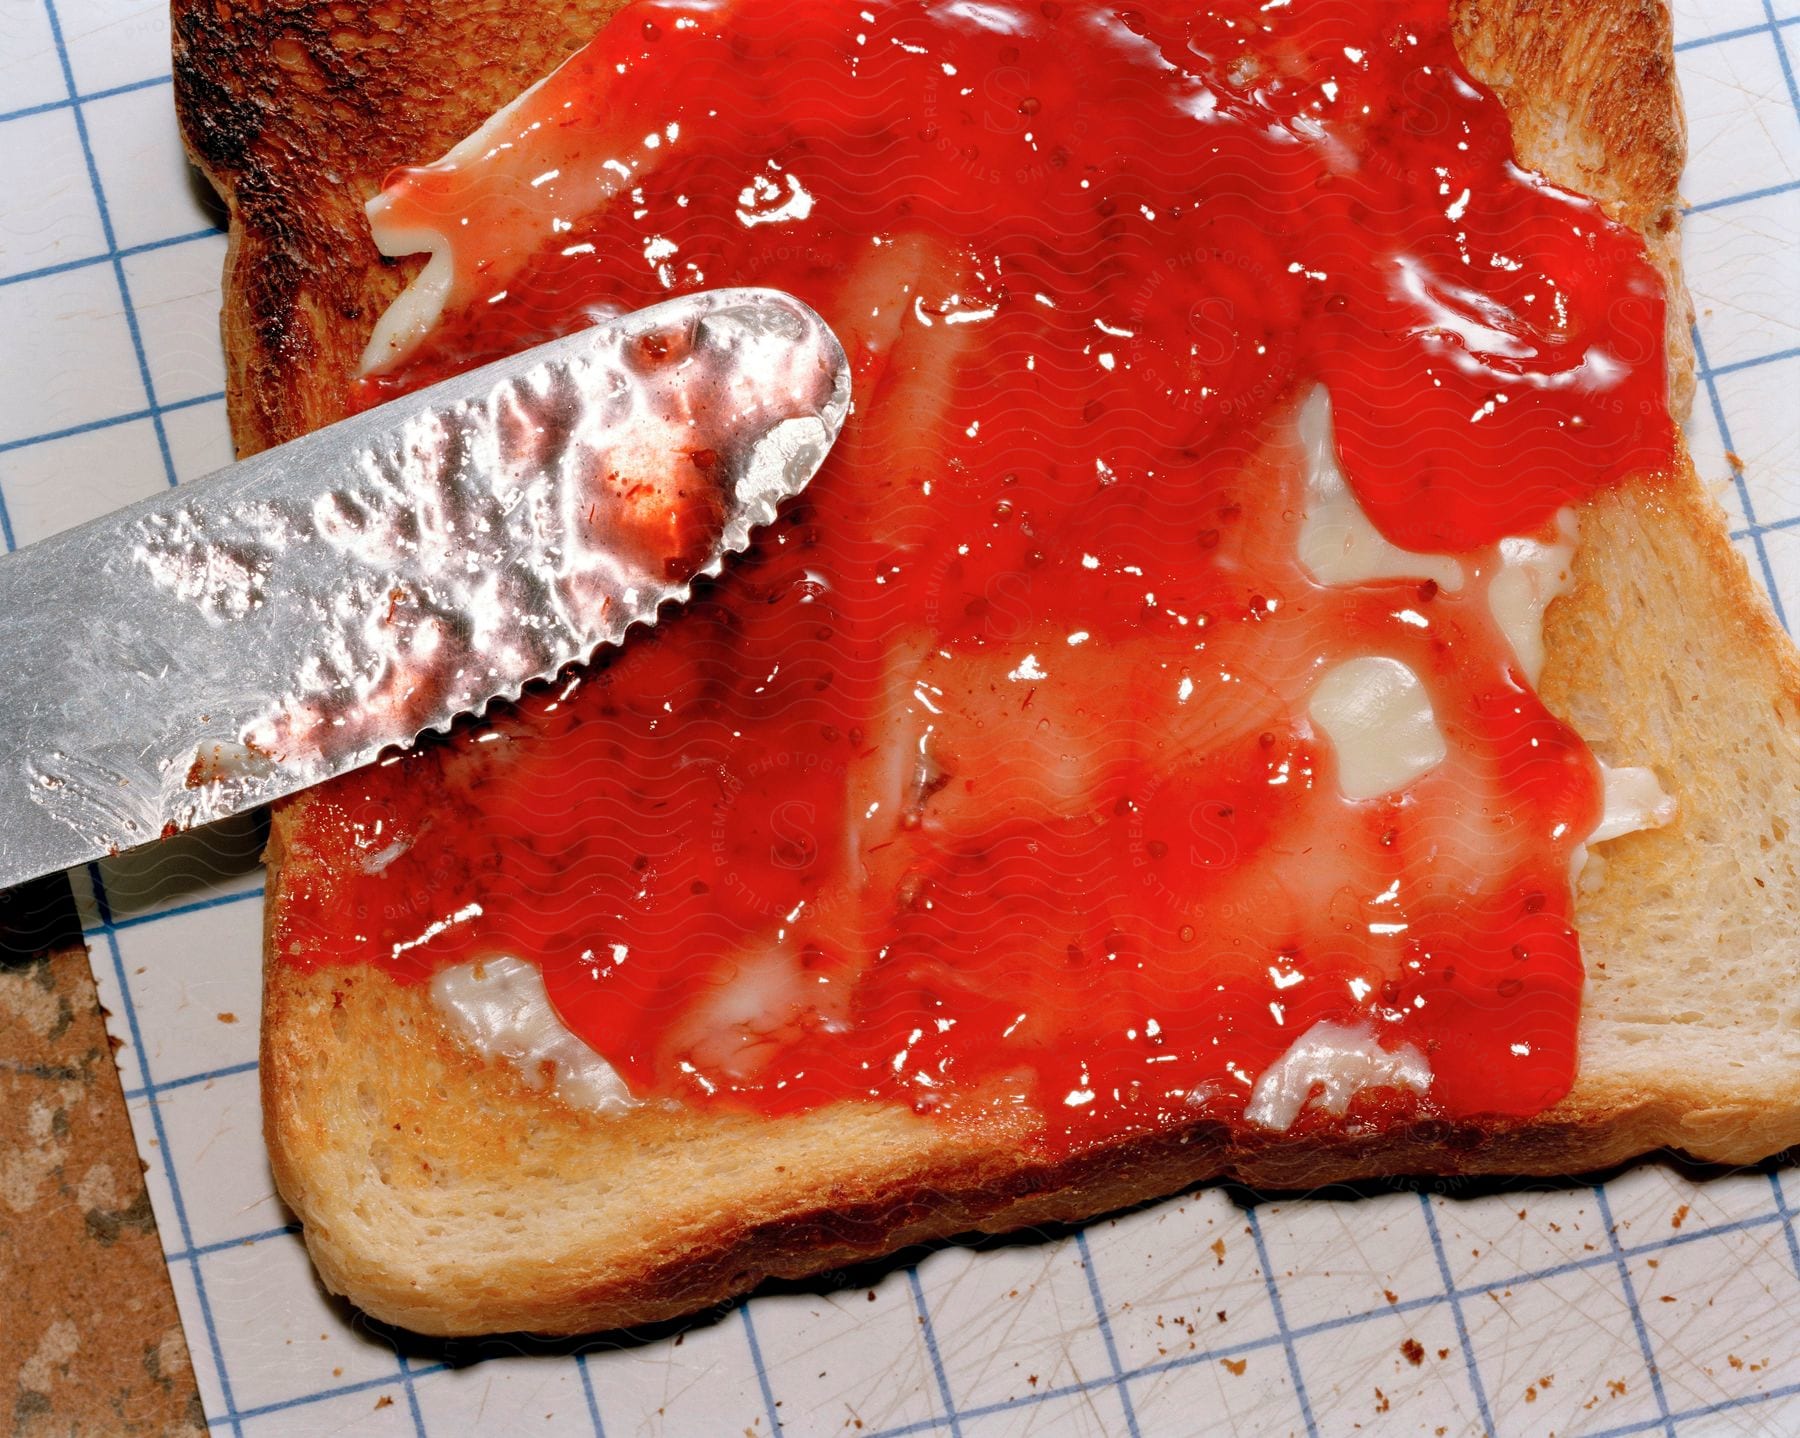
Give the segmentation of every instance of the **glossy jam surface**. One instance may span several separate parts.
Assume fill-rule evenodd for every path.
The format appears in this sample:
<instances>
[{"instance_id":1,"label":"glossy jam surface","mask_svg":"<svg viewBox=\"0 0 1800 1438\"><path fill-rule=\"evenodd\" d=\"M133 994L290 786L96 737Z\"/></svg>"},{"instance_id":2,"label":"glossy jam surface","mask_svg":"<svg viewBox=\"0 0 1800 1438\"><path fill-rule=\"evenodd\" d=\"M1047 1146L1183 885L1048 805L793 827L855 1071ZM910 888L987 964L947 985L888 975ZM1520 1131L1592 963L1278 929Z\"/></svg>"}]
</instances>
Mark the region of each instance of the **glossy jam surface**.
<instances>
[{"instance_id":1,"label":"glossy jam surface","mask_svg":"<svg viewBox=\"0 0 1800 1438\"><path fill-rule=\"evenodd\" d=\"M633 6L497 126L484 153L394 176L386 222L440 237L454 268L436 324L362 386L370 403L614 311L694 288L748 283L786 287L823 312L854 359L856 412L827 467L752 553L680 615L552 693L325 791L306 836L333 860L285 906L281 942L296 962L371 961L410 978L500 952L537 962L559 1014L642 1094L773 1111L868 1095L952 1116L1009 1110L1051 1151L1202 1115L1240 1123L1254 1082L1317 1022L1351 1025L1430 1064L1429 1091L1364 1094L1350 1116L1529 1114L1571 1084L1582 973L1569 896L1571 853L1598 818L1597 770L1583 743L1539 704L1485 601L1501 537L1545 532L1558 508L1669 457L1660 287L1636 237L1514 164L1504 112L1457 64L1441 0L1115 9L1084 3L823 5L731 0ZM1352 802L1309 704L1328 671L1366 655L1400 660L1427 693L1445 757L1405 787ZM1402 547L1456 556L1467 579L1321 584L1297 557L1307 491L1295 409L1320 384L1328 390L1342 469L1365 514Z\"/></svg>"}]
</instances>

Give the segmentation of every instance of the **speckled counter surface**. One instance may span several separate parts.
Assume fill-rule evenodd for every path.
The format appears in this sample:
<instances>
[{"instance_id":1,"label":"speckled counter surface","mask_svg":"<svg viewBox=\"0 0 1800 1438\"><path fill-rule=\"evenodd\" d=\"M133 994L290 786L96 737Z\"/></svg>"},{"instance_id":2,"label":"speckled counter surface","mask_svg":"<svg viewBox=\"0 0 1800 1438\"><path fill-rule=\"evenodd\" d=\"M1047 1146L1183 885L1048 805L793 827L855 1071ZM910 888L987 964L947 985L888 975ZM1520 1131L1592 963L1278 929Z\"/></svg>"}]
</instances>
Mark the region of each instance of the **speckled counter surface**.
<instances>
[{"instance_id":1,"label":"speckled counter surface","mask_svg":"<svg viewBox=\"0 0 1800 1438\"><path fill-rule=\"evenodd\" d=\"M0 1396L11 1408L5 1431L18 1435L85 1434L149 1435L205 1431L204 1418L93 980L64 878L0 900L0 1337Z\"/></svg>"}]
</instances>

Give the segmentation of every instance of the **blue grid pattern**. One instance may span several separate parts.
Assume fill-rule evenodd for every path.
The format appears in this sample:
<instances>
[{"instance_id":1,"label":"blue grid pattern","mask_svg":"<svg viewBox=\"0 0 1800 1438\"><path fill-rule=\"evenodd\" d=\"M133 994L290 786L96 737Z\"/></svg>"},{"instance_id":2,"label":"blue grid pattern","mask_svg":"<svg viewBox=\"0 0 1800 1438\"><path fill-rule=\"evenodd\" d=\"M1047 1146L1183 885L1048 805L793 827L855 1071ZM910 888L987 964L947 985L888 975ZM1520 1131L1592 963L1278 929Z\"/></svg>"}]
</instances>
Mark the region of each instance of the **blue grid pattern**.
<instances>
[{"instance_id":1,"label":"blue grid pattern","mask_svg":"<svg viewBox=\"0 0 1800 1438\"><path fill-rule=\"evenodd\" d=\"M1445 1301L1452 1310L1460 1349L1484 1431L1494 1432L1494 1422L1457 1289L1452 1276L1437 1219L1430 1202L1420 1193L1419 1201L1443 1287Z\"/></svg>"},{"instance_id":2,"label":"blue grid pattern","mask_svg":"<svg viewBox=\"0 0 1800 1438\"><path fill-rule=\"evenodd\" d=\"M1601 1335L1619 1366L1618 1393L1648 1394L1650 1406L1614 1423L1597 1397L1557 1430L1605 1436L1800 1429L1800 1372L1757 1386L1735 1352L1704 1402L1667 1376L1682 1351L1660 1340L1646 1289L1663 1259L1741 1239L1762 1244L1743 1293L1761 1284L1783 1335L1782 1307L1800 1299L1800 1240L1778 1170L1700 1185L1643 1168L1675 1196L1746 1207L1705 1221L1654 1238L1627 1240L1625 1180L1531 1198L1544 1219L1537 1240L1597 1213L1604 1241L1563 1244L1564 1258L1459 1280L1454 1225L1513 1203L1516 1194L1452 1200L1421 1192L1398 1208L1432 1262L1430 1283L1328 1313L1301 1306L1260 1205L1213 1192L1040 1244L1044 1273L1028 1283L1029 1317L1053 1307L1045 1332L1016 1339L1017 1312L974 1351L942 1336L971 1302L999 1312L1013 1297L979 1292L996 1258L951 1247L875 1278L867 1297L917 1337L916 1378L888 1386L922 1415L856 1428L879 1437L1032 1431L1039 1417L1063 1431L1140 1435L1190 1431L1244 1396L1230 1389L1251 1363L1269 1362L1263 1387L1233 1410L1240 1431L1325 1434L1364 1416L1346 1386L1308 1372L1308 1341L1329 1335L1350 1350L1389 1326L1443 1318L1454 1339L1434 1376L1467 1382L1467 1401L1446 1386L1425 1393L1431 1420L1459 1432L1540 1432L1543 1412L1501 1387L1510 1356L1476 1324L1484 1305L1565 1281L1611 1285L1630 1315L1630 1332ZM213 1426L239 1434L316 1431L328 1411L335 1430L471 1432L487 1406L457 1408L468 1374L503 1382L550 1366L569 1383L556 1431L640 1431L810 1433L839 1430L838 1417L787 1400L845 1318L836 1307L802 1315L792 1295L739 1305L726 1321L623 1349L590 1345L509 1356L481 1347L472 1366L456 1353L400 1341L324 1303L305 1278L271 1266L297 1245L292 1221L233 1227L178 1146L177 1118L208 1108L256 1071L253 1057L152 1074L159 1026L167 1022L126 953L186 923L223 936L253 919L261 888L235 871L213 892L117 902L135 876L129 865L94 865L77 883L99 976L121 1032L126 1091L152 1171L156 1204ZM17 122L67 115L74 141L66 160L90 190L102 245L66 255L52 248L14 271L0 246L0 337L13 299L91 273L108 273L116 293L123 369L135 376L137 394L100 414L49 414L22 433L0 430L0 540L19 543L8 464L105 431L148 424L144 464L168 485L187 473L171 422L190 413L223 428L217 389L174 399L147 338L133 262L218 238L201 213L173 204L166 234L121 247L89 117L95 107L170 84L167 72L82 90L85 47L101 46L119 0L25 0L0 26L43 24L43 65L62 93L15 107L0 93L0 145ZM1735 0L1730 28L1708 30L1708 17L1677 7L1683 74L1715 57L1765 70L1771 79L1746 101L1784 110L1795 130L1774 140L1786 172L1700 198L1690 213L1727 219L1800 192L1800 13L1780 14L1770 0ZM1206 1273L1227 1232L1253 1252L1219 1340L1146 1355L1139 1292L1152 1276L1129 1272L1130 1250L1146 1230L1191 1207L1210 1227L1192 1238L1152 1234L1167 1266L1191 1270L1190 1308L1214 1304ZM1800 570L1781 563L1780 536L1800 525L1800 474L1762 468L1729 466L1734 538L1763 580L1785 624ZM1703 411L1721 451L1716 467L1696 435L1702 472L1723 474L1748 413L1728 387L1800 359L1800 347L1775 342L1715 364L1704 305L1694 336ZM259 1264L250 1282L279 1312L282 1346L238 1347L246 1316L226 1317L245 1281L221 1265L248 1254ZM719 1394L683 1420L668 1411L683 1340L704 1350ZM323 1325L355 1364L311 1383L291 1381L301 1339ZM1005 1381L1002 1397L970 1396L1004 1353L1057 1375ZM1310 1273L1335 1263L1343 1250L1324 1235L1299 1257ZM245 1164L262 1163L254 1123L224 1135ZM505 1432L528 1412L523 1394L497 1420ZM13 341L54 353L55 329ZM1324 1200L1301 1208L1308 1227L1335 1207ZM1179 1420L1156 1405L1179 1383ZM1078 1277L1058 1276L1057 1263L1072 1255ZM879 1380L883 1354L859 1360ZM170 940L154 961L177 964Z\"/></svg>"},{"instance_id":3,"label":"blue grid pattern","mask_svg":"<svg viewBox=\"0 0 1800 1438\"><path fill-rule=\"evenodd\" d=\"M1256 1210L1252 1208L1248 1212L1249 1222L1266 1288L1269 1302L1278 1330L1278 1336L1308 1438L1317 1438L1318 1429L1302 1373L1292 1331L1287 1320L1275 1270L1269 1259L1269 1251ZM1250 1346L1245 1344L1243 1352L1251 1351Z\"/></svg>"},{"instance_id":4,"label":"blue grid pattern","mask_svg":"<svg viewBox=\"0 0 1800 1438\"><path fill-rule=\"evenodd\" d=\"M89 875L100 920L100 929L120 992L129 992L122 956L113 927L104 882L97 865L91 865ZM230 1382L207 1296L204 1276L197 1256L190 1259L197 1298L207 1337L223 1390L228 1414L233 1409ZM148 1091L152 1086L147 1053L135 1007L128 1003L124 1009L143 1090ZM171 1198L178 1231L184 1246L191 1255L196 1252L186 1208L178 1179L171 1167L168 1171ZM170 1149L159 1106L152 1102L150 1109L159 1148L165 1155ZM233 1433L241 1433L241 1425L232 1420Z\"/></svg>"}]
</instances>

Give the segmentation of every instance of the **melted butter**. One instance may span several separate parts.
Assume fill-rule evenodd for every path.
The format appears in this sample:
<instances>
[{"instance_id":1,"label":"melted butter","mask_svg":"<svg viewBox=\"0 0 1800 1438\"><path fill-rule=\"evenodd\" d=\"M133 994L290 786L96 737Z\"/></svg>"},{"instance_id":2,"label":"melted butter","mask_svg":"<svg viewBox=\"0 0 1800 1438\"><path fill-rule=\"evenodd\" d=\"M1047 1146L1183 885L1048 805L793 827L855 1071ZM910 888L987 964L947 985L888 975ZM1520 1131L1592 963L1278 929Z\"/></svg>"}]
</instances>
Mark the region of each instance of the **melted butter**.
<instances>
[{"instance_id":1,"label":"melted butter","mask_svg":"<svg viewBox=\"0 0 1800 1438\"><path fill-rule=\"evenodd\" d=\"M1319 384L1308 393L1299 410L1299 433L1307 457L1306 511L1299 538L1300 561L1319 582L1330 585L1350 585L1390 579L1409 579L1435 582L1444 592L1458 592L1464 581L1463 566L1451 555L1415 553L1393 544L1380 533L1361 506L1342 473L1332 424L1329 391Z\"/></svg>"},{"instance_id":2,"label":"melted butter","mask_svg":"<svg viewBox=\"0 0 1800 1438\"><path fill-rule=\"evenodd\" d=\"M1392 1049L1382 1047L1371 1027L1343 1025L1322 1021L1307 1031L1256 1081L1244 1116L1257 1127L1280 1131L1289 1130L1304 1109L1309 1108L1342 1117L1357 1094L1373 1089L1400 1089L1424 1096L1430 1089L1432 1073L1423 1053L1408 1043Z\"/></svg>"},{"instance_id":3,"label":"melted butter","mask_svg":"<svg viewBox=\"0 0 1800 1438\"><path fill-rule=\"evenodd\" d=\"M1578 525L1574 511L1564 508L1555 515L1553 536L1547 539L1511 535L1498 543L1499 561L1487 588L1488 605L1500 630L1511 647L1526 681L1537 684L1545 661L1543 619L1550 604L1570 589Z\"/></svg>"},{"instance_id":4,"label":"melted butter","mask_svg":"<svg viewBox=\"0 0 1800 1438\"><path fill-rule=\"evenodd\" d=\"M1646 767L1612 767L1602 764L1603 810L1601 819L1586 841L1590 844L1599 843L1630 833L1665 825L1675 818L1677 811L1676 801L1664 791L1654 771Z\"/></svg>"},{"instance_id":5,"label":"melted butter","mask_svg":"<svg viewBox=\"0 0 1800 1438\"><path fill-rule=\"evenodd\" d=\"M503 1061L514 1067L529 1088L549 1088L572 1106L598 1111L621 1111L637 1104L618 1073L559 1019L546 993L541 973L534 964L512 956L502 955L443 968L431 979L431 996L449 1031L465 1046L487 1059Z\"/></svg>"},{"instance_id":6,"label":"melted butter","mask_svg":"<svg viewBox=\"0 0 1800 1438\"><path fill-rule=\"evenodd\" d=\"M383 189L364 207L378 252L392 259L424 254L425 266L395 301L379 316L360 361L364 375L399 363L421 343L443 311L459 281L455 248L442 227L460 218L451 214L394 219L395 200L391 191ZM438 165L452 171L475 166L491 166L516 147L512 142L521 116L551 77L547 76L521 93L445 154ZM520 219L534 230L541 222L526 209Z\"/></svg>"},{"instance_id":7,"label":"melted butter","mask_svg":"<svg viewBox=\"0 0 1800 1438\"><path fill-rule=\"evenodd\" d=\"M1442 761L1447 744L1416 674L1398 661L1367 656L1340 664L1328 673L1312 696L1312 716L1337 748L1341 784L1347 797L1360 800L1400 791ZM1457 594L1466 581L1464 564L1453 556L1406 551L1383 538L1343 477L1326 388L1316 385L1302 401L1296 423L1306 459L1306 505L1298 540L1301 563L1320 583L1351 586L1390 580L1415 580ZM1544 619L1551 603L1571 590L1579 527L1574 509L1559 508L1543 534L1506 536L1474 564L1475 580L1523 678L1536 685L1545 663ZM1670 823L1678 808L1650 768L1601 766L1602 814L1584 843L1590 845ZM1574 870L1578 882L1591 889L1601 870L1585 846L1578 849Z\"/></svg>"},{"instance_id":8,"label":"melted butter","mask_svg":"<svg viewBox=\"0 0 1800 1438\"><path fill-rule=\"evenodd\" d=\"M1367 656L1344 661L1329 669L1312 694L1309 712L1335 748L1339 787L1347 799L1359 801L1397 795L1443 762L1449 750L1418 674L1401 661L1387 657Z\"/></svg>"}]
</instances>

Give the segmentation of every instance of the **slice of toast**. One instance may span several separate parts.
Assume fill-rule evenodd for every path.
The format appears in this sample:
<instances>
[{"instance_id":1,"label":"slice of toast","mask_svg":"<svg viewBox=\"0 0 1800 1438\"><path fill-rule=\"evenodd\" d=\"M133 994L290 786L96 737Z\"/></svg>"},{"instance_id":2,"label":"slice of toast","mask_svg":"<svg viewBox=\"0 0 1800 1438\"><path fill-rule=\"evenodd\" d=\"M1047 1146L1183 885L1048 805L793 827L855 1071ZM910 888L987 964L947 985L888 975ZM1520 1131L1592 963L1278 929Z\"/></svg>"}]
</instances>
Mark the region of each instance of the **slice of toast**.
<instances>
[{"instance_id":1,"label":"slice of toast","mask_svg":"<svg viewBox=\"0 0 1800 1438\"><path fill-rule=\"evenodd\" d=\"M276 1175L326 1282L380 1318L428 1333L569 1332L646 1322L691 1311L775 1276L799 1277L936 1236L1081 1218L1223 1175L1284 1189L1400 1172L1560 1173L1595 1168L1665 1145L1717 1162L1748 1162L1800 1141L1800 877L1786 840L1800 818L1800 664L1727 539L1722 515L1686 465L1672 481L1605 494L1584 512L1575 591L1549 611L1543 695L1609 763L1650 764L1682 806L1677 824L1608 845L1605 884L1581 906L1588 970L1575 1089L1552 1110L1526 1122L1479 1125L1420 1121L1373 1136L1248 1139L1206 1122L1054 1162L1033 1160L1008 1132L946 1127L893 1107L847 1104L778 1119L644 1107L621 1116L574 1112L450 1040L426 991L368 967L267 964L262 1060L267 1136ZM373 321L418 267L376 255L361 208L391 165L435 156L592 33L617 7L615 0L540 7L513 0L382 7L352 27L318 0L254 9L175 0L177 99L193 156L227 198L232 218L224 317L232 421L243 452L257 450L339 417ZM1661 0L1456 0L1457 37L1469 67L1506 101L1521 158L1643 232L1670 285L1671 393L1684 411L1693 383L1676 256L1676 181L1684 152L1667 14ZM271 920L317 856L294 843L302 798L277 811L269 853Z\"/></svg>"}]
</instances>

